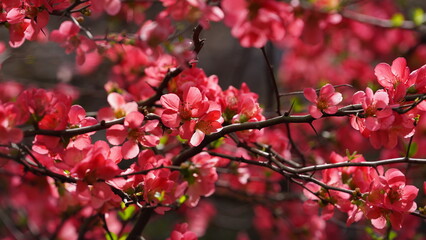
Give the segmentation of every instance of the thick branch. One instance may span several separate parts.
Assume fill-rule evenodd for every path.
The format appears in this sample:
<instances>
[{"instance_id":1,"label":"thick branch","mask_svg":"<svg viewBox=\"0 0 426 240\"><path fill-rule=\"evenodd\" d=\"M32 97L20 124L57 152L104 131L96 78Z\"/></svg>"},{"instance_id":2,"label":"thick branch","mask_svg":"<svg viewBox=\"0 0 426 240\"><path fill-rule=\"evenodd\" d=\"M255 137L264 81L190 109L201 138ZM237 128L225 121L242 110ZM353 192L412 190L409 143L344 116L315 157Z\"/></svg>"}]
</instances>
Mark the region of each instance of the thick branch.
<instances>
[{"instance_id":1,"label":"thick branch","mask_svg":"<svg viewBox=\"0 0 426 240\"><path fill-rule=\"evenodd\" d=\"M129 234L127 238L129 240L142 240L143 238L141 236L142 233L150 218L154 211L154 209L150 208L146 208L141 211L137 221Z\"/></svg>"}]
</instances>

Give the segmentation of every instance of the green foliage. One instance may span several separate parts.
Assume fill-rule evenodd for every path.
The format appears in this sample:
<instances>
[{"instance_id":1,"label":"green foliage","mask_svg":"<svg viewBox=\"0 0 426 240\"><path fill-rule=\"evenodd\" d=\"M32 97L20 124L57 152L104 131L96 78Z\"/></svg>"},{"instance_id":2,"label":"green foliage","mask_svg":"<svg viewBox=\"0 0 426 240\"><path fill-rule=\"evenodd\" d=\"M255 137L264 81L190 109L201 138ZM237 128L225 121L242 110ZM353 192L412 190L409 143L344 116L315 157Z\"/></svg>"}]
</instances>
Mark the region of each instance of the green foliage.
<instances>
[{"instance_id":1,"label":"green foliage","mask_svg":"<svg viewBox=\"0 0 426 240\"><path fill-rule=\"evenodd\" d=\"M398 234L394 231L392 231L392 230L387 233L387 237L386 235L383 236L376 233L372 227L366 227L365 230L367 234L372 238L370 239L377 240L382 240L386 239L388 240L392 240L396 239L397 235Z\"/></svg>"},{"instance_id":2,"label":"green foliage","mask_svg":"<svg viewBox=\"0 0 426 240\"><path fill-rule=\"evenodd\" d=\"M414 23L415 23L416 26L422 25L424 22L424 10L421 8L415 8L412 14L412 18Z\"/></svg>"},{"instance_id":3,"label":"green foliage","mask_svg":"<svg viewBox=\"0 0 426 240\"><path fill-rule=\"evenodd\" d=\"M304 102L303 104L300 98L298 97L292 97L290 101L293 105L292 112L300 112L304 111L305 107L305 106Z\"/></svg>"},{"instance_id":4,"label":"green foliage","mask_svg":"<svg viewBox=\"0 0 426 240\"><path fill-rule=\"evenodd\" d=\"M392 25L394 27L399 27L403 25L405 19L403 15L401 13L397 13L393 15L391 19Z\"/></svg>"},{"instance_id":5,"label":"green foliage","mask_svg":"<svg viewBox=\"0 0 426 240\"><path fill-rule=\"evenodd\" d=\"M408 148L408 144L405 148L406 148L406 150L409 150L408 153L408 157L412 157L417 153L418 149L418 144L414 142L412 142L410 148L411 149L407 149ZM406 151L405 153L403 153L405 156Z\"/></svg>"},{"instance_id":6,"label":"green foliage","mask_svg":"<svg viewBox=\"0 0 426 240\"><path fill-rule=\"evenodd\" d=\"M209 146L211 147L209 148L216 149L218 148L224 143L225 139L224 137L220 138L219 139L212 142L211 142Z\"/></svg>"},{"instance_id":7,"label":"green foliage","mask_svg":"<svg viewBox=\"0 0 426 240\"><path fill-rule=\"evenodd\" d=\"M126 240L127 238L127 234L125 234L119 237L119 235L118 237L115 233L109 232L111 233L106 233L105 235L105 239L108 240Z\"/></svg>"},{"instance_id":8,"label":"green foliage","mask_svg":"<svg viewBox=\"0 0 426 240\"><path fill-rule=\"evenodd\" d=\"M105 239L108 240L118 240L118 236L114 233L110 232L111 233L106 233L105 235Z\"/></svg>"},{"instance_id":9,"label":"green foliage","mask_svg":"<svg viewBox=\"0 0 426 240\"><path fill-rule=\"evenodd\" d=\"M130 219L134 214L135 210L136 209L134 205L130 205L130 206L124 208L123 210L118 212L119 217L124 221L126 221Z\"/></svg>"}]
</instances>

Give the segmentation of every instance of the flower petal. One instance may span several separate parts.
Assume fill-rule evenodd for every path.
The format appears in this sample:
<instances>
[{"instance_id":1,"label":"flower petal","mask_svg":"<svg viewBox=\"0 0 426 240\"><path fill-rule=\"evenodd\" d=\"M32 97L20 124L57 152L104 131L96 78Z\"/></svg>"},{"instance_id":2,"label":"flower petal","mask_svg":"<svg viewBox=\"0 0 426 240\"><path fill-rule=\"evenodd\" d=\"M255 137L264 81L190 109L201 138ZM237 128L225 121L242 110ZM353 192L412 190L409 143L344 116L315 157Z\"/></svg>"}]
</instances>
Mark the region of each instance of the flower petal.
<instances>
[{"instance_id":1,"label":"flower petal","mask_svg":"<svg viewBox=\"0 0 426 240\"><path fill-rule=\"evenodd\" d=\"M135 157L139 154L139 148L137 143L133 141L129 140L124 143L121 149L122 153L124 159L131 159Z\"/></svg>"}]
</instances>

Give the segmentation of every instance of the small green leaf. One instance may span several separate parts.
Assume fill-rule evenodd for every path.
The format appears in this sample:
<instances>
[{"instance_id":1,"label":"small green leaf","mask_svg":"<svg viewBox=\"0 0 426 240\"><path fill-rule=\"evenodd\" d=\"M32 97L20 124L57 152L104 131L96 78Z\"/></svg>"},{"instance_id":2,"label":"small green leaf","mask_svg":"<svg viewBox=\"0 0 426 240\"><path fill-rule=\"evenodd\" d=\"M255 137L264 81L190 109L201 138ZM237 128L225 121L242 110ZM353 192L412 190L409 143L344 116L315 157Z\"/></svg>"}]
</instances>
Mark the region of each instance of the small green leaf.
<instances>
[{"instance_id":1,"label":"small green leaf","mask_svg":"<svg viewBox=\"0 0 426 240\"><path fill-rule=\"evenodd\" d=\"M418 147L417 143L413 142L412 141L410 148L408 152L408 157L413 157L417 152L418 151Z\"/></svg>"},{"instance_id":2,"label":"small green leaf","mask_svg":"<svg viewBox=\"0 0 426 240\"><path fill-rule=\"evenodd\" d=\"M167 144L168 140L168 136L166 134L164 137L163 135L160 139L160 144L165 144L163 145Z\"/></svg>"},{"instance_id":3,"label":"small green leaf","mask_svg":"<svg viewBox=\"0 0 426 240\"><path fill-rule=\"evenodd\" d=\"M398 236L396 232L395 231L391 231L389 234L389 235L388 239L391 240L397 239L395 238Z\"/></svg>"},{"instance_id":4,"label":"small green leaf","mask_svg":"<svg viewBox=\"0 0 426 240\"><path fill-rule=\"evenodd\" d=\"M213 149L216 149L220 147L224 142L224 139L226 138L221 137L223 138L219 138L219 139L214 141L210 143L210 147Z\"/></svg>"},{"instance_id":5,"label":"small green leaf","mask_svg":"<svg viewBox=\"0 0 426 240\"><path fill-rule=\"evenodd\" d=\"M123 210L118 212L118 214L123 221L127 221L128 220L132 217L134 212L135 212L135 206L133 205L131 205L129 206Z\"/></svg>"},{"instance_id":6,"label":"small green leaf","mask_svg":"<svg viewBox=\"0 0 426 240\"><path fill-rule=\"evenodd\" d=\"M165 198L165 192L163 191L159 192L155 192L154 197L160 202L162 202Z\"/></svg>"},{"instance_id":7,"label":"small green leaf","mask_svg":"<svg viewBox=\"0 0 426 240\"><path fill-rule=\"evenodd\" d=\"M412 15L413 21L414 22L416 26L422 25L424 22L424 10L421 8L415 8Z\"/></svg>"},{"instance_id":8,"label":"small green leaf","mask_svg":"<svg viewBox=\"0 0 426 240\"><path fill-rule=\"evenodd\" d=\"M177 135L176 138L179 142L183 143L187 143L189 141L186 139L181 138L181 136L179 135Z\"/></svg>"},{"instance_id":9,"label":"small green leaf","mask_svg":"<svg viewBox=\"0 0 426 240\"><path fill-rule=\"evenodd\" d=\"M397 13L393 15L391 19L392 25L394 27L399 27L403 25L405 19L403 15L401 13Z\"/></svg>"},{"instance_id":10,"label":"small green leaf","mask_svg":"<svg viewBox=\"0 0 426 240\"><path fill-rule=\"evenodd\" d=\"M128 236L128 234L125 234L121 236L118 240L126 240Z\"/></svg>"},{"instance_id":11,"label":"small green leaf","mask_svg":"<svg viewBox=\"0 0 426 240\"><path fill-rule=\"evenodd\" d=\"M301 103L301 99L297 97L292 97L290 101L293 105L292 112L302 112L304 110L304 106L302 102Z\"/></svg>"},{"instance_id":12,"label":"small green leaf","mask_svg":"<svg viewBox=\"0 0 426 240\"><path fill-rule=\"evenodd\" d=\"M177 201L179 204L183 204L188 198L186 195L182 195Z\"/></svg>"},{"instance_id":13,"label":"small green leaf","mask_svg":"<svg viewBox=\"0 0 426 240\"><path fill-rule=\"evenodd\" d=\"M108 240L118 240L118 238L116 234L111 232L110 233L106 233L105 235L105 239Z\"/></svg>"}]
</instances>

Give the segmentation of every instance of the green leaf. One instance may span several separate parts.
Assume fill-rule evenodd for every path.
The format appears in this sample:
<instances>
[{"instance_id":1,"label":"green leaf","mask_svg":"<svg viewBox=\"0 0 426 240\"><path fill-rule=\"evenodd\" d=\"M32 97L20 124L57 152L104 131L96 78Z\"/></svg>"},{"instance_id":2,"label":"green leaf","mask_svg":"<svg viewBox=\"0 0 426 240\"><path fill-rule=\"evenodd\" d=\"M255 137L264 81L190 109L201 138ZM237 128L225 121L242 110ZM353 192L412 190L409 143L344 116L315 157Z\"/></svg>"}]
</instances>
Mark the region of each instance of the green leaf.
<instances>
[{"instance_id":1,"label":"green leaf","mask_svg":"<svg viewBox=\"0 0 426 240\"><path fill-rule=\"evenodd\" d=\"M394 27L399 27L403 25L405 19L403 15L401 13L397 13L393 15L391 19L392 25Z\"/></svg>"},{"instance_id":2,"label":"green leaf","mask_svg":"<svg viewBox=\"0 0 426 240\"><path fill-rule=\"evenodd\" d=\"M118 240L126 240L128 236L128 234L125 234L121 236Z\"/></svg>"},{"instance_id":3,"label":"green leaf","mask_svg":"<svg viewBox=\"0 0 426 240\"><path fill-rule=\"evenodd\" d=\"M179 204L183 204L188 198L186 195L182 195L177 201Z\"/></svg>"},{"instance_id":4,"label":"green leaf","mask_svg":"<svg viewBox=\"0 0 426 240\"><path fill-rule=\"evenodd\" d=\"M412 142L410 148L408 152L408 157L412 157L417 153L418 149L418 144L414 142ZM408 145L405 147L408 148ZM408 150L407 148L406 150ZM405 154L404 152L403 154Z\"/></svg>"},{"instance_id":5,"label":"green leaf","mask_svg":"<svg viewBox=\"0 0 426 240\"><path fill-rule=\"evenodd\" d=\"M412 15L413 22L414 22L416 26L422 25L424 22L424 10L421 8L415 8Z\"/></svg>"},{"instance_id":6,"label":"green leaf","mask_svg":"<svg viewBox=\"0 0 426 240\"><path fill-rule=\"evenodd\" d=\"M154 197L160 202L162 202L165 198L165 191L160 191L162 192L155 192Z\"/></svg>"},{"instance_id":7,"label":"green leaf","mask_svg":"<svg viewBox=\"0 0 426 240\"><path fill-rule=\"evenodd\" d=\"M396 232L395 231L391 231L389 234L389 235L388 239L391 240L397 239L395 238L398 236Z\"/></svg>"},{"instance_id":8,"label":"green leaf","mask_svg":"<svg viewBox=\"0 0 426 240\"><path fill-rule=\"evenodd\" d=\"M118 240L118 238L116 234L111 232L110 233L106 233L105 235L105 239L108 240Z\"/></svg>"},{"instance_id":9,"label":"green leaf","mask_svg":"<svg viewBox=\"0 0 426 240\"><path fill-rule=\"evenodd\" d=\"M222 138L218 138L220 139L214 141L210 143L210 147L213 149L219 148L224 142L224 138L225 139L223 136Z\"/></svg>"},{"instance_id":10,"label":"green leaf","mask_svg":"<svg viewBox=\"0 0 426 240\"><path fill-rule=\"evenodd\" d=\"M135 206L133 205L131 205L129 206L123 210L118 212L118 214L123 221L126 221L130 219L133 215L135 211Z\"/></svg>"},{"instance_id":11,"label":"green leaf","mask_svg":"<svg viewBox=\"0 0 426 240\"><path fill-rule=\"evenodd\" d=\"M290 99L290 101L293 105L292 113L295 112L302 112L304 109L304 104L302 103L300 98L298 97L294 97Z\"/></svg>"},{"instance_id":12,"label":"green leaf","mask_svg":"<svg viewBox=\"0 0 426 240\"><path fill-rule=\"evenodd\" d=\"M167 144L168 140L168 136L166 134L164 137L163 135L160 139L160 144L164 144L163 145Z\"/></svg>"}]
</instances>

